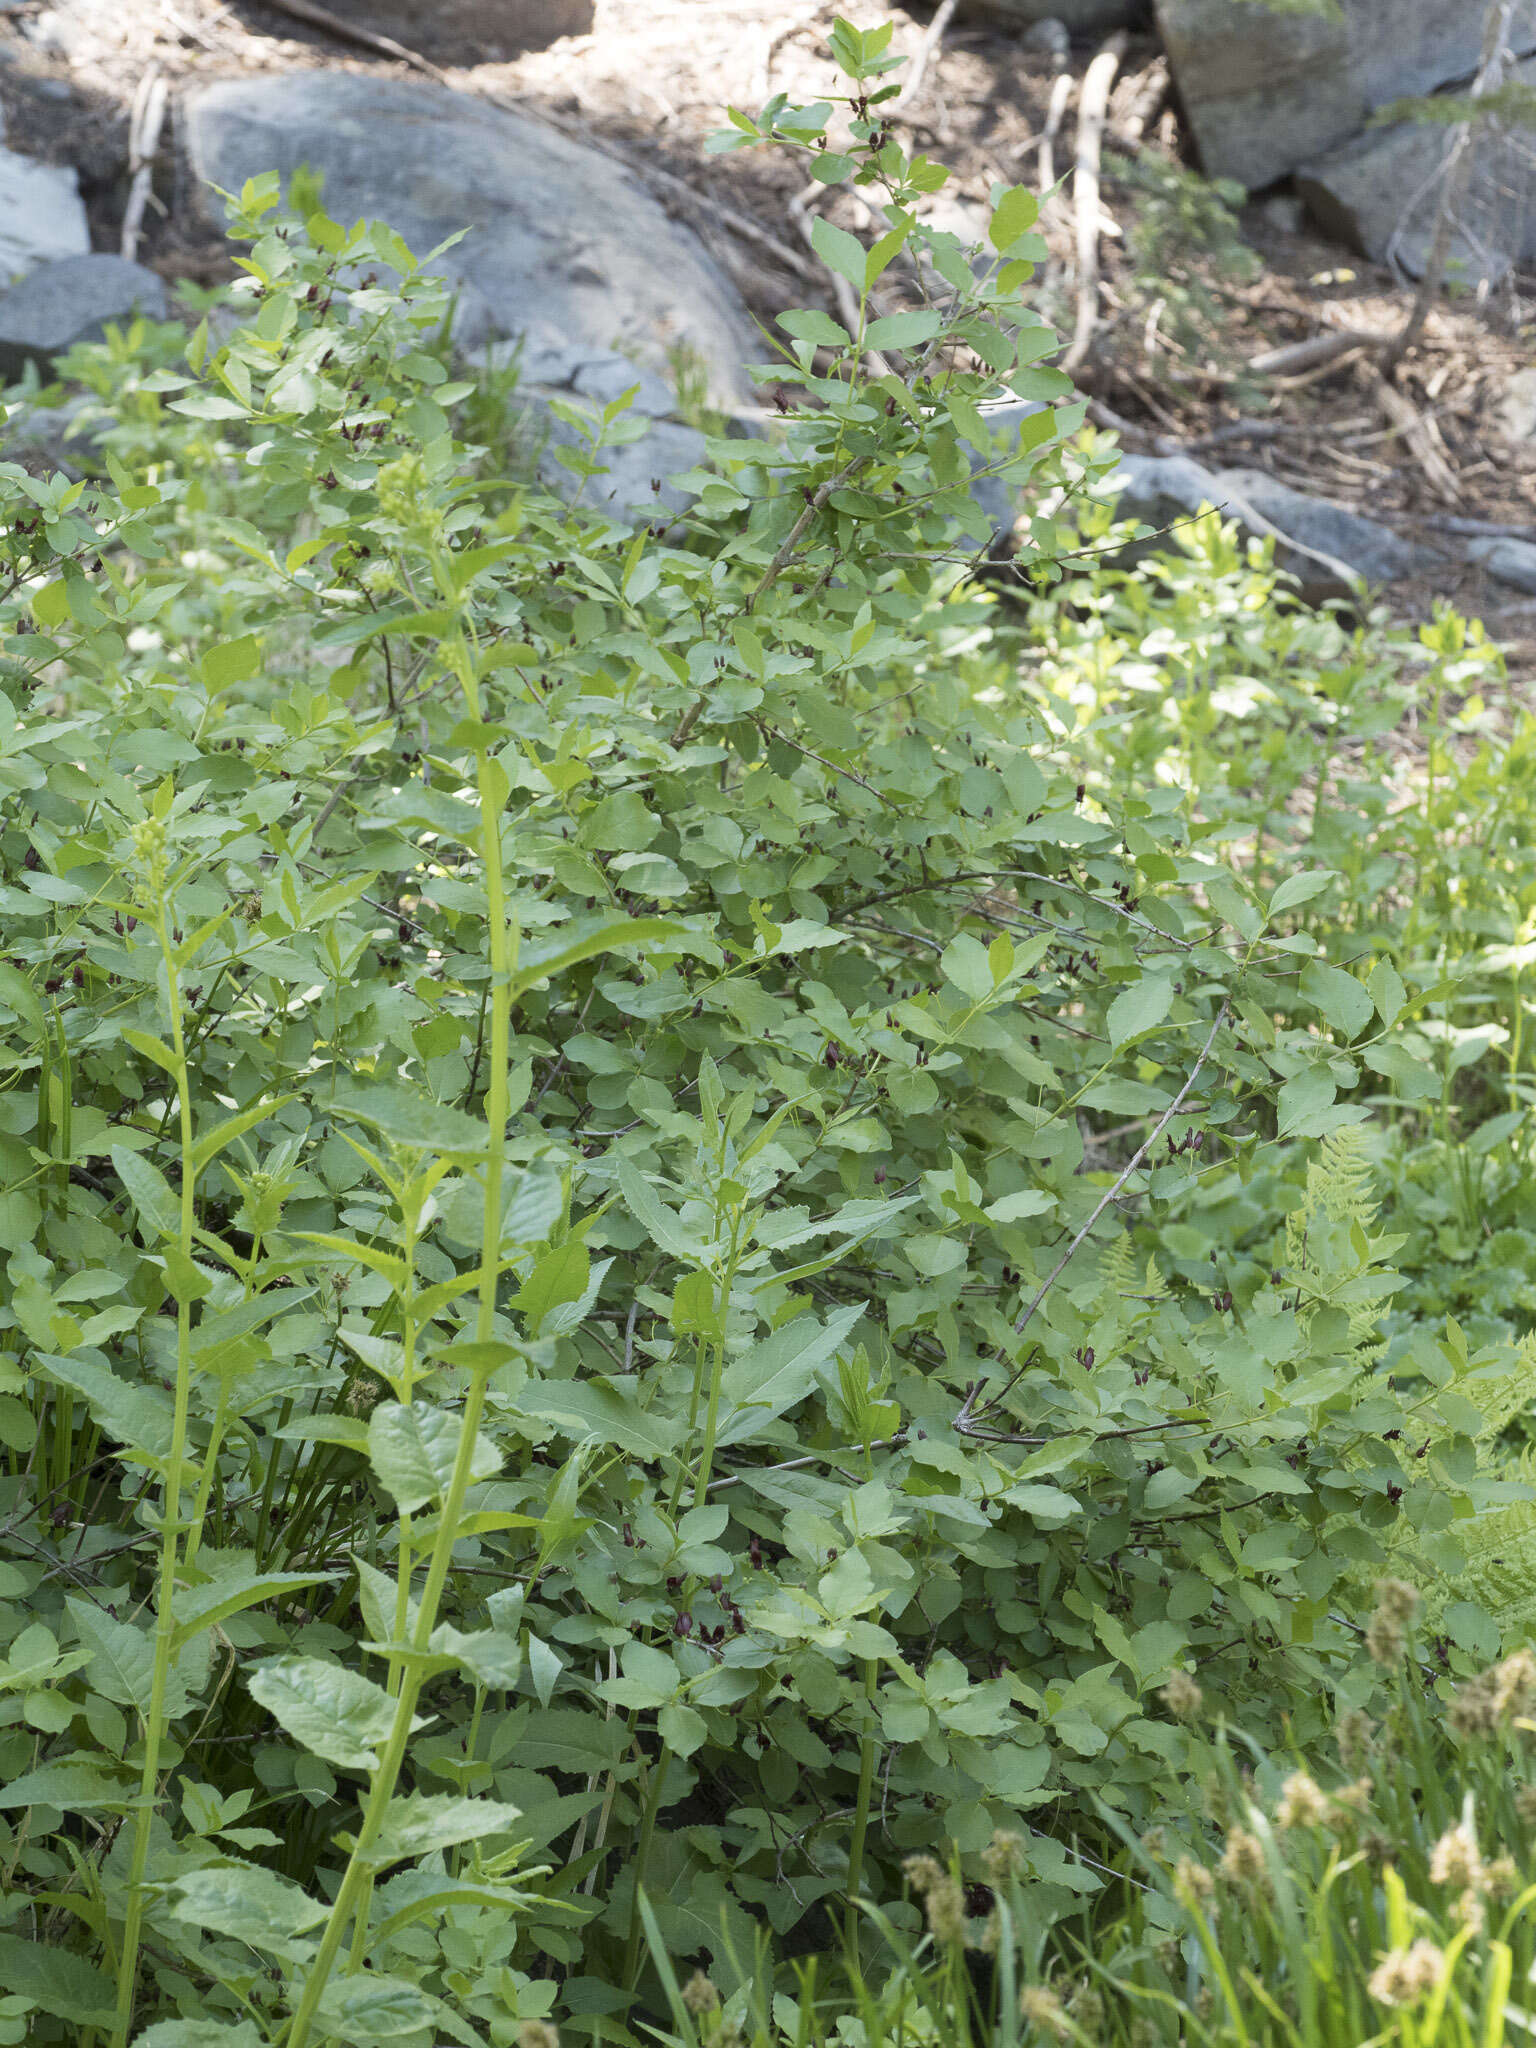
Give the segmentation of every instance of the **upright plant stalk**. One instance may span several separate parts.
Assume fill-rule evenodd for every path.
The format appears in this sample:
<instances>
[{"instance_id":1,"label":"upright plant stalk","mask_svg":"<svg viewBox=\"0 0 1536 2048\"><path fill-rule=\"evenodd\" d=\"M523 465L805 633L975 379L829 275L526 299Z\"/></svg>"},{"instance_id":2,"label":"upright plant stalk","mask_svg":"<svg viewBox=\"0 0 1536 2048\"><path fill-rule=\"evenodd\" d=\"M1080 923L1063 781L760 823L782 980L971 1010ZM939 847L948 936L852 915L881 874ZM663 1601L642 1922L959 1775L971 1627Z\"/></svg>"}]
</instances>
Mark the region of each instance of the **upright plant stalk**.
<instances>
[{"instance_id":1,"label":"upright plant stalk","mask_svg":"<svg viewBox=\"0 0 1536 2048\"><path fill-rule=\"evenodd\" d=\"M177 1356L171 1443L162 1492L160 1550L150 1702L143 1729L144 1754L135 1817L122 1945L119 1957L112 2048L126 2048L132 2027L144 1912L144 1890L157 1793L174 1638L173 1604L182 1529L181 1492L185 1463L191 1376L190 1295L185 1290L192 1259L196 1173L187 1061L175 952L167 909L165 834L159 820L150 820L135 835L145 859L154 900L154 924L165 974L179 1119L181 1177L178 1234L182 1288L177 1300Z\"/></svg>"},{"instance_id":2,"label":"upright plant stalk","mask_svg":"<svg viewBox=\"0 0 1536 2048\"><path fill-rule=\"evenodd\" d=\"M490 1046L486 1100L487 1143L476 1340L483 1345L493 1338L502 1215L502 1176L509 1097L508 1062L512 981L515 970L515 941L507 920L500 838L502 794L486 750L478 753L478 787L491 971ZM392 1726L372 1781L362 1823L308 1975L284 2039L285 2048L308 2048L322 1996L354 1915L370 1889L373 1857L405 1759L424 1677L415 1659L403 1673ZM475 1443L490 1371L476 1364L465 1399L456 1458L440 1515L410 1648L419 1653L427 1651L450 1566L454 1541L472 1478ZM479 696L470 651L459 637L445 650L463 688L470 718L480 720Z\"/></svg>"}]
</instances>

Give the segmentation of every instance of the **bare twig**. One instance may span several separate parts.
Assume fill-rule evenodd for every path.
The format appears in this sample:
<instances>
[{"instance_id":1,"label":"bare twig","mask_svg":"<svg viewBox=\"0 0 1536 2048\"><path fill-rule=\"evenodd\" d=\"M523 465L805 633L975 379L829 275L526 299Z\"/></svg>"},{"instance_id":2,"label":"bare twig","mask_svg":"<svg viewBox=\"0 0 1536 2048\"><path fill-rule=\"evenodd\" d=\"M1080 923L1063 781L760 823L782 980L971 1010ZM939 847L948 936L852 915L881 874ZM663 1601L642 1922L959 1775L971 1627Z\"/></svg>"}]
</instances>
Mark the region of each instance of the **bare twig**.
<instances>
[{"instance_id":1,"label":"bare twig","mask_svg":"<svg viewBox=\"0 0 1536 2048\"><path fill-rule=\"evenodd\" d=\"M1100 217L1100 172L1103 132L1110 92L1129 38L1123 30L1108 37L1084 76L1079 108L1076 162L1073 193L1077 225L1077 313L1073 340L1059 367L1069 375L1081 366L1087 355L1097 317Z\"/></svg>"},{"instance_id":2,"label":"bare twig","mask_svg":"<svg viewBox=\"0 0 1536 2048\"><path fill-rule=\"evenodd\" d=\"M902 117L921 95L930 63L956 10L958 0L940 0L912 62L911 68L898 96L889 106L889 115Z\"/></svg>"},{"instance_id":3,"label":"bare twig","mask_svg":"<svg viewBox=\"0 0 1536 2048\"><path fill-rule=\"evenodd\" d=\"M1385 333L1354 329L1343 329L1265 351L1251 359L1246 366L1250 373L1265 376L1285 376L1325 366L1358 349L1384 350L1390 347L1394 337Z\"/></svg>"},{"instance_id":4,"label":"bare twig","mask_svg":"<svg viewBox=\"0 0 1536 2048\"><path fill-rule=\"evenodd\" d=\"M1368 374L1373 393L1385 414L1413 456L1433 493L1447 503L1454 505L1461 501L1461 490L1431 423L1421 416L1408 397L1372 365Z\"/></svg>"},{"instance_id":5,"label":"bare twig","mask_svg":"<svg viewBox=\"0 0 1536 2048\"><path fill-rule=\"evenodd\" d=\"M131 183L121 230L121 255L131 261L136 259L144 213L152 192L153 164L158 151L168 100L167 81L158 64L152 62L143 74L135 93L130 120L129 153Z\"/></svg>"},{"instance_id":6,"label":"bare twig","mask_svg":"<svg viewBox=\"0 0 1536 2048\"><path fill-rule=\"evenodd\" d=\"M1043 197L1056 185L1055 145L1075 88L1075 81L1071 73L1064 69L1055 77L1048 106L1045 126L1039 139L1039 157L1038 186Z\"/></svg>"}]
</instances>

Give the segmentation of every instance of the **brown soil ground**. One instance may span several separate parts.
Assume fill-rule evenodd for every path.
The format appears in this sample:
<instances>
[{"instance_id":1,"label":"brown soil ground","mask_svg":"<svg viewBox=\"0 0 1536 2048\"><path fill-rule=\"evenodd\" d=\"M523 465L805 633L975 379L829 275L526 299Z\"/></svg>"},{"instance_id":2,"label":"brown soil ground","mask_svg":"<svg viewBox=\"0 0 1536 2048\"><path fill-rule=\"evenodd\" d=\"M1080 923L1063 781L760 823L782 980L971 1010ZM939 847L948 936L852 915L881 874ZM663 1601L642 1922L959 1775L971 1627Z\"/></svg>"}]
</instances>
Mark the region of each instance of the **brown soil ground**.
<instances>
[{"instance_id":1,"label":"brown soil ground","mask_svg":"<svg viewBox=\"0 0 1536 2048\"><path fill-rule=\"evenodd\" d=\"M1106 124L1101 321L1081 383L1130 448L1186 447L1219 463L1251 465L1427 536L1448 516L1536 530L1536 438L1507 439L1499 409L1510 375L1534 360L1536 280L1516 280L1482 302L1441 303L1395 379L1422 424L1410 439L1385 415L1372 363L1359 354L1294 378L1256 378L1243 367L1260 352L1341 326L1385 331L1404 319L1410 296L1391 275L1300 227L1287 200L1261 197L1240 212L1243 237L1262 261L1251 279L1222 278L1207 246L1177 240L1149 253L1142 174L1188 155L1157 47L1147 38L1127 49ZM930 14L869 0L596 0L593 29L520 56L475 45L472 8L399 0L330 0L337 22L362 34L392 36L460 89L496 97L603 141L718 203L698 207L664 184L667 205L687 212L761 319L821 296L789 205L800 181L794 163L755 152L708 158L703 145L731 103L755 109L773 92L813 100L835 84L824 36L837 12L865 25L893 19L895 49L916 52ZM16 0L0 14L0 101L10 147L78 167L98 247L117 248L128 182L128 107L151 64L169 76L174 105L139 254L168 277L210 282L229 273L224 242L198 202L176 144L174 93L200 77L323 66L409 75L410 67L262 0ZM921 92L904 117L911 140L955 169L943 202L960 210L985 200L995 182L1036 182L1055 70L1050 52L963 12L933 52ZM1536 668L1536 605L1468 568L1390 593L1400 612L1423 616L1441 598L1483 616L1521 670ZM1037 283L1046 311L1070 329L1075 265L1070 183L1046 203L1043 221L1052 254ZM1070 108L1054 149L1057 176L1074 161L1074 117ZM1178 310L1204 286L1213 317L1191 323ZM1067 67L1080 76L1093 50L1074 47Z\"/></svg>"}]
</instances>

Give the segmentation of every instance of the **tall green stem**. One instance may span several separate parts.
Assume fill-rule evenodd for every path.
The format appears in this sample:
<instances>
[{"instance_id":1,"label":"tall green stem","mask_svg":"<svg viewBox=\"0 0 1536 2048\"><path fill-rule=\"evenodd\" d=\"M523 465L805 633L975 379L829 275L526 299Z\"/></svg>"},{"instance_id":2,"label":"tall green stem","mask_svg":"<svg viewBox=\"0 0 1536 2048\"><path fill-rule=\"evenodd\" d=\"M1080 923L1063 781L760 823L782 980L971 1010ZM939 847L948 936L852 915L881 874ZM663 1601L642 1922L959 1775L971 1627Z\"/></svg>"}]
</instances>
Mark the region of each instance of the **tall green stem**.
<instances>
[{"instance_id":1,"label":"tall green stem","mask_svg":"<svg viewBox=\"0 0 1536 2048\"><path fill-rule=\"evenodd\" d=\"M182 1291L177 1301L177 1357L171 1442L163 1486L155 1633L150 1700L143 1731L144 1754L135 1816L122 1947L119 1957L112 2048L126 2048L132 2027L144 1912L144 1891L157 1795L175 1629L173 1606L181 1532L181 1493L185 1466L191 1372L190 1320L191 1298L185 1290L191 1269L194 1232L195 1170L191 1105L176 962L163 887L156 891L156 930L165 971L180 1124L181 1178L178 1237Z\"/></svg>"},{"instance_id":2,"label":"tall green stem","mask_svg":"<svg viewBox=\"0 0 1536 2048\"><path fill-rule=\"evenodd\" d=\"M487 753L479 755L478 778L492 986L486 1121L485 1181L476 1337L481 1344L492 1339L500 1255L503 1162L509 1098L508 1061L512 978L515 970L513 939L507 920L500 838L500 799ZM285 2039L285 2048L307 2048L319 2004L352 1920L370 1888L374 1855L404 1762L423 1680L414 1664L403 1673L392 1726L372 1781L361 1827ZM472 1475L476 1437L481 1420L489 1374L477 1366L466 1396L456 1457L429 1558L427 1576L411 1640L413 1650L425 1653L433 1632ZM471 717L479 718L479 703L468 652L461 644L454 650Z\"/></svg>"}]
</instances>

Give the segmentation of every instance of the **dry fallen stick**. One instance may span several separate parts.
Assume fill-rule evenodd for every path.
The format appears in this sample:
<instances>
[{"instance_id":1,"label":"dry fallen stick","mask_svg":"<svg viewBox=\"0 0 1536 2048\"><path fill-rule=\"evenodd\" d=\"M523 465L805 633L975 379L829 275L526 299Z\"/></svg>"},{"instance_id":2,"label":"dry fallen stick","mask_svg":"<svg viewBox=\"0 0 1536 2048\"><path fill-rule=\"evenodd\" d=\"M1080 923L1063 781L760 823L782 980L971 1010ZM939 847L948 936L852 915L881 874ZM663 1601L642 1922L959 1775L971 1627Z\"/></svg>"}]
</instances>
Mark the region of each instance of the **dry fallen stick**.
<instances>
[{"instance_id":1,"label":"dry fallen stick","mask_svg":"<svg viewBox=\"0 0 1536 2048\"><path fill-rule=\"evenodd\" d=\"M1246 368L1250 373L1263 376L1284 376L1323 367L1358 349L1385 350L1395 339L1392 335L1365 330L1342 329L1266 351L1248 361Z\"/></svg>"},{"instance_id":2,"label":"dry fallen stick","mask_svg":"<svg viewBox=\"0 0 1536 2048\"><path fill-rule=\"evenodd\" d=\"M130 121L129 153L131 182L121 230L120 248L123 258L135 261L144 214L152 192L153 167L161 136L168 100L167 80L157 64L151 62L140 81L134 97Z\"/></svg>"},{"instance_id":3,"label":"dry fallen stick","mask_svg":"<svg viewBox=\"0 0 1536 2048\"><path fill-rule=\"evenodd\" d=\"M942 0L930 22L912 62L911 69L897 98L890 104L889 114L900 117L916 102L922 91L930 63L956 10L958 0Z\"/></svg>"},{"instance_id":4,"label":"dry fallen stick","mask_svg":"<svg viewBox=\"0 0 1536 2048\"><path fill-rule=\"evenodd\" d=\"M1372 366L1369 372L1369 380L1374 396L1417 462L1427 484L1436 496L1453 505L1460 503L1461 493L1457 480L1429 422L1422 417L1407 396Z\"/></svg>"},{"instance_id":5,"label":"dry fallen stick","mask_svg":"<svg viewBox=\"0 0 1536 2048\"><path fill-rule=\"evenodd\" d=\"M1073 93L1075 82L1070 72L1063 69L1054 80L1044 129L1039 139L1039 163L1038 186L1042 196L1051 191L1056 184L1055 145Z\"/></svg>"},{"instance_id":6,"label":"dry fallen stick","mask_svg":"<svg viewBox=\"0 0 1536 2048\"><path fill-rule=\"evenodd\" d=\"M1076 323L1073 339L1059 367L1069 375L1081 366L1087 355L1097 317L1101 154L1103 131L1111 88L1128 41L1127 33L1120 31L1109 37L1090 65L1083 82L1079 106L1077 149L1073 193L1077 219L1078 274Z\"/></svg>"}]
</instances>

